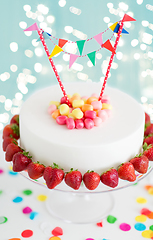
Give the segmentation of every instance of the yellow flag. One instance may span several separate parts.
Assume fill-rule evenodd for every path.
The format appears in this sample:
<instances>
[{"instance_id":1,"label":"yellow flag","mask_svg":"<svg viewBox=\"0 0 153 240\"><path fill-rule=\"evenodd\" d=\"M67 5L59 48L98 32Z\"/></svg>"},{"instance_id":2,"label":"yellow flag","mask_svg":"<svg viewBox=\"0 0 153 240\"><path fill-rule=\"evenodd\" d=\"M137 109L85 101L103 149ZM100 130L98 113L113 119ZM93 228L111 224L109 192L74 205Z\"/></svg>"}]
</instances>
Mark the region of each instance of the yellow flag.
<instances>
[{"instance_id":1,"label":"yellow flag","mask_svg":"<svg viewBox=\"0 0 153 240\"><path fill-rule=\"evenodd\" d=\"M57 54L63 51L64 50L57 45L56 44L50 56L49 55L49 59L56 55Z\"/></svg>"},{"instance_id":2,"label":"yellow flag","mask_svg":"<svg viewBox=\"0 0 153 240\"><path fill-rule=\"evenodd\" d=\"M118 23L117 21L116 23L115 23L109 27L112 31L114 31Z\"/></svg>"}]
</instances>

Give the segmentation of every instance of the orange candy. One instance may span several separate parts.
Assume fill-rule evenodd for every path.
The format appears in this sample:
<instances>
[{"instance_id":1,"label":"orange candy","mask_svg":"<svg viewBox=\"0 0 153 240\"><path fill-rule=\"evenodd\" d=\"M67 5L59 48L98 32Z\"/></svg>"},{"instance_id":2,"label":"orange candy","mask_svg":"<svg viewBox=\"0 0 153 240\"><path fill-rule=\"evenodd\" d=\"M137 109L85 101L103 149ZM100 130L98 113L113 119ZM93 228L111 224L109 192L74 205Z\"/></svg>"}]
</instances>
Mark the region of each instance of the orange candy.
<instances>
[{"instance_id":1,"label":"orange candy","mask_svg":"<svg viewBox=\"0 0 153 240\"><path fill-rule=\"evenodd\" d=\"M81 109L82 109L83 112L88 111L88 110L91 111L93 110L93 106L89 104L84 104Z\"/></svg>"},{"instance_id":2,"label":"orange candy","mask_svg":"<svg viewBox=\"0 0 153 240\"><path fill-rule=\"evenodd\" d=\"M91 102L96 101L97 101L99 100L95 97L90 97L88 98L86 103L89 104L91 104Z\"/></svg>"},{"instance_id":3,"label":"orange candy","mask_svg":"<svg viewBox=\"0 0 153 240\"><path fill-rule=\"evenodd\" d=\"M60 113L59 109L58 109L54 111L51 116L52 116L52 118L56 119L59 115L60 117Z\"/></svg>"}]
</instances>

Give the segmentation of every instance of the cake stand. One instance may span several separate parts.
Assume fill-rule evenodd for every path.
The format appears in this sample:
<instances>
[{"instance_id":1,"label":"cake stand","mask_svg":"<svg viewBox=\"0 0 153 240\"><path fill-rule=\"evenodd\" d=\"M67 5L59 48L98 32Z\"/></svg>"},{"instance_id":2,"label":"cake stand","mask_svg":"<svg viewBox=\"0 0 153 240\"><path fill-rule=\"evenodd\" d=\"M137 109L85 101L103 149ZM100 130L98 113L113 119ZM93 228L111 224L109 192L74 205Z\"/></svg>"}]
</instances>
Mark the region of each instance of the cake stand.
<instances>
[{"instance_id":1,"label":"cake stand","mask_svg":"<svg viewBox=\"0 0 153 240\"><path fill-rule=\"evenodd\" d=\"M150 161L149 167L147 173L143 175L138 173L137 172L137 177L135 182L131 182L125 181L120 179L118 186L114 189L106 186L100 182L99 186L94 190L90 191L82 184L79 190L74 190L67 186L64 181L60 184L53 190L48 189L44 181L44 179L42 178L35 180L30 179L26 171L21 172L21 175L25 177L36 184L38 184L43 187L49 190L48 191L48 198L46 202L47 211L53 216L62 220L69 223L76 223L81 224L86 223L84 224L96 222L101 221L104 217L108 216L115 205L115 202L112 193L118 190L121 190L125 188L133 185L142 179L152 171L153 167L153 163Z\"/></svg>"}]
</instances>

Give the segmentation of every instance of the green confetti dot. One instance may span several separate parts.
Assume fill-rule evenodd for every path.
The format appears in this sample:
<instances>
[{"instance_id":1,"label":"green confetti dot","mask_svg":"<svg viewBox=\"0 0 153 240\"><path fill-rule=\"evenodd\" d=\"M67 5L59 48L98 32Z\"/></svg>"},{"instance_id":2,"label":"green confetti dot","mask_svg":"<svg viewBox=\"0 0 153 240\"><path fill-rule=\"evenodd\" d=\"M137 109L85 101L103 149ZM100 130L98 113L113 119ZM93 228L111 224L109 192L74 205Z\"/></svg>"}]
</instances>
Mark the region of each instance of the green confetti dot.
<instances>
[{"instance_id":1,"label":"green confetti dot","mask_svg":"<svg viewBox=\"0 0 153 240\"><path fill-rule=\"evenodd\" d=\"M2 189L1 191L0 189L0 196L3 192Z\"/></svg>"},{"instance_id":2,"label":"green confetti dot","mask_svg":"<svg viewBox=\"0 0 153 240\"><path fill-rule=\"evenodd\" d=\"M152 224L149 228L149 229L153 231L153 226Z\"/></svg>"},{"instance_id":3,"label":"green confetti dot","mask_svg":"<svg viewBox=\"0 0 153 240\"><path fill-rule=\"evenodd\" d=\"M31 195L32 193L32 191L28 189L27 189L23 191L23 194L26 195Z\"/></svg>"},{"instance_id":4,"label":"green confetti dot","mask_svg":"<svg viewBox=\"0 0 153 240\"><path fill-rule=\"evenodd\" d=\"M112 224L116 222L117 218L111 215L110 214L107 218L107 221Z\"/></svg>"},{"instance_id":5,"label":"green confetti dot","mask_svg":"<svg viewBox=\"0 0 153 240\"><path fill-rule=\"evenodd\" d=\"M8 220L6 217L2 216L0 216L0 224L6 223Z\"/></svg>"}]
</instances>

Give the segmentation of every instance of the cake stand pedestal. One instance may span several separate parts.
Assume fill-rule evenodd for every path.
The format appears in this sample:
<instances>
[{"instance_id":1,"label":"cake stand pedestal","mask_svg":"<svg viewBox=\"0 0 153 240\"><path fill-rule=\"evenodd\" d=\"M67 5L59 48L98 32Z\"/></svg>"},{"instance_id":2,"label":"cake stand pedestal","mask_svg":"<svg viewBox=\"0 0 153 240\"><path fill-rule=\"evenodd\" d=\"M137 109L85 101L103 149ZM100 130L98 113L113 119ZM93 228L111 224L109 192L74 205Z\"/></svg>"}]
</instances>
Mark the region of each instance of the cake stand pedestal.
<instances>
[{"instance_id":1,"label":"cake stand pedestal","mask_svg":"<svg viewBox=\"0 0 153 240\"><path fill-rule=\"evenodd\" d=\"M101 183L99 185L94 191L90 191L82 184L79 190L74 190L67 186L64 181L60 184L54 189L48 189L48 199L46 202L47 211L53 216L62 220L69 223L76 223L81 224L86 223L84 224L96 222L101 221L104 217L108 216L115 205L115 203L113 195L115 191L131 186L136 183L147 175L152 171L153 167L153 163L150 161L150 165L146 174L142 175L137 173L137 178L135 182L130 182L124 181L120 179L118 185L115 189L108 187ZM39 184L47 189L46 185L43 178L41 178L37 181L30 179L26 171L20 173L22 175L35 183Z\"/></svg>"}]
</instances>

